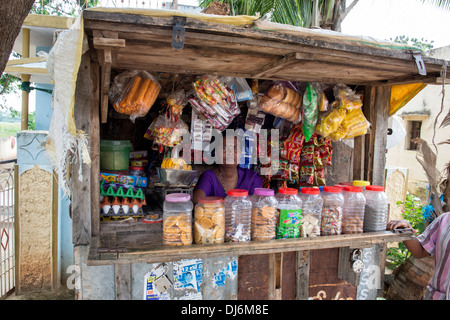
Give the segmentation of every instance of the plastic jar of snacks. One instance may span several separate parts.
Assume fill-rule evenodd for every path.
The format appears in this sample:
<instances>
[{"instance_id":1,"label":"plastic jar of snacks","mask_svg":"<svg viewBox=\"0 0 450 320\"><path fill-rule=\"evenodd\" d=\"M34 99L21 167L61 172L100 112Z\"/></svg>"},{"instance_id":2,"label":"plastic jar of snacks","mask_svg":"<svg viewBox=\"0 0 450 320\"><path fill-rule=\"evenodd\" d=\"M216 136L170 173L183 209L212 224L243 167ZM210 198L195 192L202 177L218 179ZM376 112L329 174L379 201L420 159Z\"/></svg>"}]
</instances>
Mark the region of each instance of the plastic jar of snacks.
<instances>
[{"instance_id":1,"label":"plastic jar of snacks","mask_svg":"<svg viewBox=\"0 0 450 320\"><path fill-rule=\"evenodd\" d=\"M343 206L344 202L344 197L342 193L343 189L341 186L325 186L321 194L323 201L323 205L321 221L321 236L340 235L342 231Z\"/></svg>"},{"instance_id":2,"label":"plastic jar of snacks","mask_svg":"<svg viewBox=\"0 0 450 320\"><path fill-rule=\"evenodd\" d=\"M323 200L320 194L320 189L316 188L301 188L300 195L302 202L302 215L301 222L300 233L302 237L307 237L320 236L320 229L322 210L323 204Z\"/></svg>"},{"instance_id":3,"label":"plastic jar of snacks","mask_svg":"<svg viewBox=\"0 0 450 320\"><path fill-rule=\"evenodd\" d=\"M225 238L227 242L242 242L251 240L251 214L252 204L249 199L247 190L237 189L228 190L228 196L224 199L225 209Z\"/></svg>"},{"instance_id":4,"label":"plastic jar of snacks","mask_svg":"<svg viewBox=\"0 0 450 320\"><path fill-rule=\"evenodd\" d=\"M344 201L343 212L342 233L346 234L355 233L363 233L363 225L365 206L366 201L364 196L362 192L364 190L360 187L352 186L344 186Z\"/></svg>"},{"instance_id":5,"label":"plastic jar of snacks","mask_svg":"<svg viewBox=\"0 0 450 320\"><path fill-rule=\"evenodd\" d=\"M133 176L137 176L146 177L146 175L144 171L143 167L138 167L130 166L129 169L129 175Z\"/></svg>"},{"instance_id":6,"label":"plastic jar of snacks","mask_svg":"<svg viewBox=\"0 0 450 320\"><path fill-rule=\"evenodd\" d=\"M389 201L388 197L384 191L384 187L380 186L370 185L365 188L363 193L366 200L364 216L364 221L363 228L364 232L374 232L385 231L387 222Z\"/></svg>"},{"instance_id":7,"label":"plastic jar of snacks","mask_svg":"<svg viewBox=\"0 0 450 320\"><path fill-rule=\"evenodd\" d=\"M163 244L168 245L188 245L192 244L192 216L193 204L189 194L183 193L174 193L166 195L166 197L163 206Z\"/></svg>"},{"instance_id":8,"label":"plastic jar of snacks","mask_svg":"<svg viewBox=\"0 0 450 320\"><path fill-rule=\"evenodd\" d=\"M225 214L224 199L219 197L204 197L199 199L194 211L194 241L196 244L215 243L224 243L225 227Z\"/></svg>"},{"instance_id":9,"label":"plastic jar of snacks","mask_svg":"<svg viewBox=\"0 0 450 320\"><path fill-rule=\"evenodd\" d=\"M250 198L252 205L251 230L251 239L257 241L271 240L276 238L277 214L277 206L278 202L276 199L274 190L265 188L255 188L254 193Z\"/></svg>"},{"instance_id":10,"label":"plastic jar of snacks","mask_svg":"<svg viewBox=\"0 0 450 320\"><path fill-rule=\"evenodd\" d=\"M293 188L279 188L276 198L278 202L278 216L277 239L290 238L299 238L300 234L300 229L302 210L302 201L298 195L298 190Z\"/></svg>"}]
</instances>

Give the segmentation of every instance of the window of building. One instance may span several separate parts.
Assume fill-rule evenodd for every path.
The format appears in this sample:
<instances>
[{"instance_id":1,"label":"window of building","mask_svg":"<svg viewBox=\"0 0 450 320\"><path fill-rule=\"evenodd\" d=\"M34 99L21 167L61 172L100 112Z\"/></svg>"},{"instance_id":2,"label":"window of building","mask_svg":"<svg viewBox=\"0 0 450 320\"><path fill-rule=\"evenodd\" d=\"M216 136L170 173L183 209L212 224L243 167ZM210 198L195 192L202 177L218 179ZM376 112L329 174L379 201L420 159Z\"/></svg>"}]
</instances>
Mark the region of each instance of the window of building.
<instances>
[{"instance_id":1,"label":"window of building","mask_svg":"<svg viewBox=\"0 0 450 320\"><path fill-rule=\"evenodd\" d=\"M406 141L406 149L409 150L417 150L418 148L418 144L413 142L412 140L416 139L421 137L421 131L422 121L408 121Z\"/></svg>"}]
</instances>

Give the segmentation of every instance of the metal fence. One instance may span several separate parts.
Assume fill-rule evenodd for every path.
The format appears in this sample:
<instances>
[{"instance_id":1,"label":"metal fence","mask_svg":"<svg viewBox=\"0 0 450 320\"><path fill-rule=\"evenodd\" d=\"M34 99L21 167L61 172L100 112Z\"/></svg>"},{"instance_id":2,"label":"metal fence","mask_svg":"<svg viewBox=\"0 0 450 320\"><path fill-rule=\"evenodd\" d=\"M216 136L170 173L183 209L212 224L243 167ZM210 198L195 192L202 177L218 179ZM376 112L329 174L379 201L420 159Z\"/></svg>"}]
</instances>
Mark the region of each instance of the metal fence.
<instances>
[{"instance_id":1,"label":"metal fence","mask_svg":"<svg viewBox=\"0 0 450 320\"><path fill-rule=\"evenodd\" d=\"M15 259L14 236L14 165L9 168L0 170L0 299L4 298L15 288Z\"/></svg>"}]
</instances>

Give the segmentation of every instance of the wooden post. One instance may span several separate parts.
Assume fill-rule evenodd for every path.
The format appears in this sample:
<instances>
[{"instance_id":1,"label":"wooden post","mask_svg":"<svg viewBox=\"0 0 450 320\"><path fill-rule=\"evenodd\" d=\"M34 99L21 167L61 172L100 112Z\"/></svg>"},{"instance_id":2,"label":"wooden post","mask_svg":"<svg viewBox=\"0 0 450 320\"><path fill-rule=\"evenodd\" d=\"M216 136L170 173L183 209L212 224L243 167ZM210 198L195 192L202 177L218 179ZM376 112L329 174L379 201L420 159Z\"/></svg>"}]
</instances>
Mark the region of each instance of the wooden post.
<instances>
[{"instance_id":1,"label":"wooden post","mask_svg":"<svg viewBox=\"0 0 450 320\"><path fill-rule=\"evenodd\" d=\"M29 94L26 90L22 90L22 98L21 121L21 130L28 130L28 122L29 100ZM30 29L26 28L22 28L22 58L29 58L30 40ZM22 82L30 82L30 74L22 74L21 77Z\"/></svg>"},{"instance_id":2,"label":"wooden post","mask_svg":"<svg viewBox=\"0 0 450 320\"><path fill-rule=\"evenodd\" d=\"M91 172L88 164L80 164L78 161L72 164L72 181L75 181L72 185L72 210L73 230L72 239L74 246L89 244L91 239ZM91 97L92 91L90 77L90 54L88 50L82 57L78 73L75 96L75 104L74 108L75 124L77 129L81 130L90 136L91 120Z\"/></svg>"},{"instance_id":3,"label":"wooden post","mask_svg":"<svg viewBox=\"0 0 450 320\"><path fill-rule=\"evenodd\" d=\"M304 250L302 251L297 251L297 272L296 279L297 277L296 288L296 300L307 300L309 296L309 277L310 255L310 250Z\"/></svg>"},{"instance_id":4,"label":"wooden post","mask_svg":"<svg viewBox=\"0 0 450 320\"><path fill-rule=\"evenodd\" d=\"M99 72L99 64L96 62L91 62L91 68L90 72L92 87L92 96L90 108L90 118L91 123L90 130L90 146L91 168L91 214L92 236L98 236L100 227L100 218L99 214L100 208L100 181L99 177L100 173L100 125L99 90L99 83L100 79Z\"/></svg>"},{"instance_id":5,"label":"wooden post","mask_svg":"<svg viewBox=\"0 0 450 320\"><path fill-rule=\"evenodd\" d=\"M386 158L386 151L389 111L391 90L390 86L370 86L365 88L363 110L367 120L371 123L370 131L365 137L365 143L364 174L364 178L373 184L376 185L384 186L384 182Z\"/></svg>"}]
</instances>

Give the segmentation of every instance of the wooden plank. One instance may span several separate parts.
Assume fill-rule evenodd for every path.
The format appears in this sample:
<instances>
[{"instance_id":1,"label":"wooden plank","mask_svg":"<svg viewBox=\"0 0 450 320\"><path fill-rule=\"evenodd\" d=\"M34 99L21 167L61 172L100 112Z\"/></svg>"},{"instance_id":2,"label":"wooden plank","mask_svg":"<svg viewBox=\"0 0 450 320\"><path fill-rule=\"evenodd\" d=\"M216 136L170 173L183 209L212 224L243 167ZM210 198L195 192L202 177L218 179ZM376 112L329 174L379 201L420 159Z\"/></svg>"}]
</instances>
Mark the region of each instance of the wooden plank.
<instances>
[{"instance_id":1,"label":"wooden plank","mask_svg":"<svg viewBox=\"0 0 450 320\"><path fill-rule=\"evenodd\" d=\"M344 280L339 279L338 275L339 257L339 248L327 248L329 249L316 250L312 250L310 256L309 286L309 290L308 294L309 298L321 300L356 299L357 288Z\"/></svg>"},{"instance_id":2,"label":"wooden plank","mask_svg":"<svg viewBox=\"0 0 450 320\"><path fill-rule=\"evenodd\" d=\"M116 295L116 300L131 300L131 264L118 264L114 266Z\"/></svg>"},{"instance_id":3,"label":"wooden plank","mask_svg":"<svg viewBox=\"0 0 450 320\"><path fill-rule=\"evenodd\" d=\"M147 263L154 262L175 261L192 257L201 258L227 256L265 254L283 252L344 247L369 247L377 243L397 242L413 238L411 234L395 234L389 231L383 232L379 232L356 234L347 234L336 236L326 236L310 238L290 239L282 239L266 241L253 241L246 243L200 244L178 247L159 245L146 246L141 248L135 247L136 248L128 247L125 253L118 253L117 259L109 260L89 260L87 265L101 265L117 263L136 263L143 262Z\"/></svg>"},{"instance_id":4,"label":"wooden plank","mask_svg":"<svg viewBox=\"0 0 450 320\"><path fill-rule=\"evenodd\" d=\"M125 39L110 38L94 37L93 40L93 47L96 49L113 49L124 48L126 44L126 43Z\"/></svg>"},{"instance_id":5,"label":"wooden plank","mask_svg":"<svg viewBox=\"0 0 450 320\"><path fill-rule=\"evenodd\" d=\"M310 250L303 250L301 251L297 251L297 257L296 290L296 300L307 300L309 296L309 279L310 257Z\"/></svg>"},{"instance_id":6,"label":"wooden plank","mask_svg":"<svg viewBox=\"0 0 450 320\"><path fill-rule=\"evenodd\" d=\"M297 289L296 285L297 279L296 275L297 273L297 251L291 251L289 252L284 252L282 258L282 265L281 288L282 288L281 295L281 300L296 300L296 293Z\"/></svg>"},{"instance_id":7,"label":"wooden plank","mask_svg":"<svg viewBox=\"0 0 450 320\"><path fill-rule=\"evenodd\" d=\"M11 241L14 241L14 255L15 270L14 274L15 280L15 292L17 295L21 294L20 277L21 270L20 265L20 261L19 259L21 250L20 231L21 233L20 227L21 221L19 213L19 204L20 199L18 189L19 191L19 167L16 163L14 166L14 190L17 190L14 193L14 239L11 239Z\"/></svg>"},{"instance_id":8,"label":"wooden plank","mask_svg":"<svg viewBox=\"0 0 450 320\"><path fill-rule=\"evenodd\" d=\"M391 87L366 87L364 97L364 106L363 104L364 113L367 119L371 124L371 129L366 138L366 144L367 148L366 152L365 175L365 180L370 181L372 184L384 186L386 156L387 148L386 150L389 111L391 91Z\"/></svg>"},{"instance_id":9,"label":"wooden plank","mask_svg":"<svg viewBox=\"0 0 450 320\"><path fill-rule=\"evenodd\" d=\"M298 58L296 53L291 53L289 54L281 57L281 58L274 61L266 65L259 69L257 73L254 73L251 78L256 79L263 78L268 74L272 74L276 73L279 69L284 68L296 62Z\"/></svg>"},{"instance_id":10,"label":"wooden plank","mask_svg":"<svg viewBox=\"0 0 450 320\"><path fill-rule=\"evenodd\" d=\"M71 165L72 171L72 180L77 182L72 184L72 197L71 201L72 215L72 241L74 246L81 245L86 245L90 243L91 233L91 196L90 167L86 164L81 164L81 173L79 163L75 163ZM91 94L90 67L90 55L87 51L82 57L78 73L75 97L75 105L74 109L75 123L76 127L90 135Z\"/></svg>"},{"instance_id":11,"label":"wooden plank","mask_svg":"<svg viewBox=\"0 0 450 320\"><path fill-rule=\"evenodd\" d=\"M101 98L100 96L101 102L101 123L107 123L108 103L108 97L110 84L111 72L112 58L112 54L110 49L104 49L103 52L103 57L101 67Z\"/></svg>"},{"instance_id":12,"label":"wooden plank","mask_svg":"<svg viewBox=\"0 0 450 320\"><path fill-rule=\"evenodd\" d=\"M54 170L52 173L52 223L51 230L52 242L51 240L52 252L51 254L52 258L52 289L57 289L60 287L61 283L58 270L59 261L58 246L58 194L59 189L58 176Z\"/></svg>"},{"instance_id":13,"label":"wooden plank","mask_svg":"<svg viewBox=\"0 0 450 320\"><path fill-rule=\"evenodd\" d=\"M339 248L339 252L338 273L338 277L343 280L355 286L358 286L360 279L360 274L355 273L351 268L351 257L352 253L355 249L347 247L341 247L343 248Z\"/></svg>"},{"instance_id":14,"label":"wooden plank","mask_svg":"<svg viewBox=\"0 0 450 320\"><path fill-rule=\"evenodd\" d=\"M99 65L95 62L91 62L90 71L92 87L92 94L90 110L90 120L91 124L90 129L90 146L91 168L91 175L90 179L91 187L91 224L92 228L91 230L92 236L96 236L99 234L100 226L100 218L99 214L100 210L100 178L99 180L100 172L100 121L99 98L99 83L100 79L99 70Z\"/></svg>"},{"instance_id":15,"label":"wooden plank","mask_svg":"<svg viewBox=\"0 0 450 320\"><path fill-rule=\"evenodd\" d=\"M269 253L269 268L268 291L268 300L282 300L282 287L283 265L283 252L279 253Z\"/></svg>"},{"instance_id":16,"label":"wooden plank","mask_svg":"<svg viewBox=\"0 0 450 320\"><path fill-rule=\"evenodd\" d=\"M257 255L242 255L238 257L238 281L237 300L268 300L268 286L270 273L269 254L259 254Z\"/></svg>"},{"instance_id":17,"label":"wooden plank","mask_svg":"<svg viewBox=\"0 0 450 320\"><path fill-rule=\"evenodd\" d=\"M195 19L187 18L185 28L188 30L201 30L205 33L219 33L243 37L259 39L268 39L276 41L294 42L298 44L314 47L320 47L337 50L390 58L394 57L398 59L409 60L413 57L410 53L405 53L401 50L388 50L381 48L376 48L369 46L361 46L345 44L339 39L331 39L327 41L320 39L308 38L301 34L296 35L280 32L270 32L253 28L245 28L231 25L210 23ZM173 28L173 20L171 17L167 18L163 18L123 13L88 11L84 13L85 24L86 28L95 28L99 23L112 22L119 25L126 24L137 25L148 30L153 26L159 28ZM424 59L425 63L435 60Z\"/></svg>"}]
</instances>

